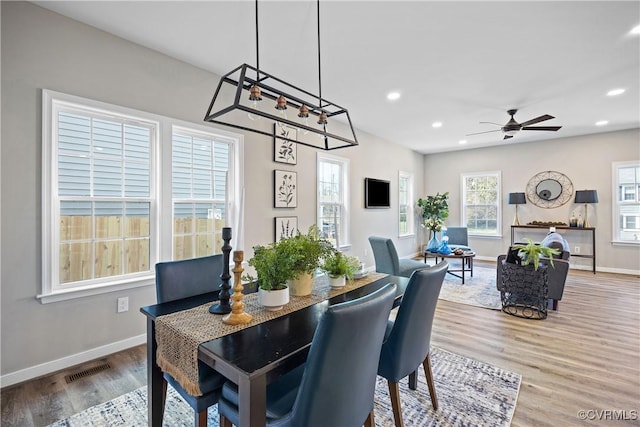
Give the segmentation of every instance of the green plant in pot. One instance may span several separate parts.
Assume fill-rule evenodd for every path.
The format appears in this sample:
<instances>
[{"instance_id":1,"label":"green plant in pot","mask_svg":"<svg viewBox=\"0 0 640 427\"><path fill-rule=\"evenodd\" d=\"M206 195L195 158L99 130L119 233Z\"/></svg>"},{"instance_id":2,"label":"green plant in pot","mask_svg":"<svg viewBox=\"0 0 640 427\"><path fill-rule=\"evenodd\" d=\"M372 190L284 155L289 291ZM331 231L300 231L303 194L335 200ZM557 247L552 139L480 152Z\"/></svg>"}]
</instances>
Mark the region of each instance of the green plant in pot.
<instances>
[{"instance_id":1,"label":"green plant in pot","mask_svg":"<svg viewBox=\"0 0 640 427\"><path fill-rule=\"evenodd\" d=\"M310 295L312 289L314 272L319 266L320 260L332 253L333 249L332 243L325 239L320 238L319 228L313 224L309 229L307 233L299 233L289 238L281 240L276 244L283 257L288 258L287 266L291 269L288 284L291 295L298 296Z\"/></svg>"},{"instance_id":2,"label":"green plant in pot","mask_svg":"<svg viewBox=\"0 0 640 427\"><path fill-rule=\"evenodd\" d=\"M286 251L281 250L277 244L271 244L264 246L258 245L253 247L254 253L253 257L247 263L254 268L258 277L258 302L268 310L273 311L281 309L283 305L289 302L289 291L286 283L292 276L292 263L293 261ZM250 280L254 279L249 275L245 275L245 278Z\"/></svg>"},{"instance_id":3,"label":"green plant in pot","mask_svg":"<svg viewBox=\"0 0 640 427\"><path fill-rule=\"evenodd\" d=\"M540 258L545 257L549 259L549 263L553 268L553 255L560 255L560 251L557 249L539 245L529 238L525 238L528 244L514 244L511 249L518 250L518 256L522 261L522 265L527 266L525 265L533 264L534 270L538 270L540 263Z\"/></svg>"},{"instance_id":4,"label":"green plant in pot","mask_svg":"<svg viewBox=\"0 0 640 427\"><path fill-rule=\"evenodd\" d=\"M345 285L345 278L352 282L354 273L360 269L360 261L355 257L345 255L339 251L334 251L324 258L320 266L320 268L326 272L330 279L330 283L331 287L340 287Z\"/></svg>"}]
</instances>

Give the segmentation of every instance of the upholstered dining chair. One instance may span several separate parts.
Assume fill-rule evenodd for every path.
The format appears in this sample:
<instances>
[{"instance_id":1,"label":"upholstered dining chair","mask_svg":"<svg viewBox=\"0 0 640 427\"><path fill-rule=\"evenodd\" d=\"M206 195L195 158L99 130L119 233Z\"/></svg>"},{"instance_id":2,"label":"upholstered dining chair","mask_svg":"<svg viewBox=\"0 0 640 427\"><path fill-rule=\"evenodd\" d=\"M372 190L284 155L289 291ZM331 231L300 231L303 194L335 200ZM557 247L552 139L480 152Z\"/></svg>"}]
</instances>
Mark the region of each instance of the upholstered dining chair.
<instances>
[{"instance_id":1,"label":"upholstered dining chair","mask_svg":"<svg viewBox=\"0 0 640 427\"><path fill-rule=\"evenodd\" d=\"M451 250L459 248L463 250L471 250L468 243L468 231L467 227L447 227L446 231L446 235L449 237L448 244Z\"/></svg>"},{"instance_id":2,"label":"upholstered dining chair","mask_svg":"<svg viewBox=\"0 0 640 427\"><path fill-rule=\"evenodd\" d=\"M396 316L395 320L389 320L384 342L381 350L378 371L378 375L387 379L394 417L396 427L402 427L403 423L398 382L411 374L416 375L418 367L422 364L425 374L432 404L434 410L439 409L430 360L430 339L435 311L439 295L448 267L447 261L443 261L432 267L416 271L411 275Z\"/></svg>"},{"instance_id":3,"label":"upholstered dining chair","mask_svg":"<svg viewBox=\"0 0 640 427\"><path fill-rule=\"evenodd\" d=\"M286 374L267 386L267 427L303 426L308 427L343 426L374 426L373 408L378 360L371 356L379 354L385 331L385 327L396 293L396 284L387 284L376 292L355 300L329 306L317 326L305 364ZM221 427L230 427L232 422L237 426L239 422L238 390L234 383L226 382L218 406Z\"/></svg>"},{"instance_id":4,"label":"upholstered dining chair","mask_svg":"<svg viewBox=\"0 0 640 427\"><path fill-rule=\"evenodd\" d=\"M156 286L157 302L162 303L218 290L223 267L223 256L222 254L183 260L156 263ZM207 409L218 402L225 379L223 376L204 363L198 361L199 379L199 385L203 394L199 396L193 396L186 392L180 384L170 375L164 372L163 394L163 413L166 399L166 391L168 382L195 411L195 427L202 427L207 425Z\"/></svg>"},{"instance_id":5,"label":"upholstered dining chair","mask_svg":"<svg viewBox=\"0 0 640 427\"><path fill-rule=\"evenodd\" d=\"M397 276L410 277L415 270L426 268L427 266L424 262L411 259L400 259L392 239L383 237L374 236L370 236L369 241L371 245L373 253L377 272L389 274Z\"/></svg>"}]
</instances>

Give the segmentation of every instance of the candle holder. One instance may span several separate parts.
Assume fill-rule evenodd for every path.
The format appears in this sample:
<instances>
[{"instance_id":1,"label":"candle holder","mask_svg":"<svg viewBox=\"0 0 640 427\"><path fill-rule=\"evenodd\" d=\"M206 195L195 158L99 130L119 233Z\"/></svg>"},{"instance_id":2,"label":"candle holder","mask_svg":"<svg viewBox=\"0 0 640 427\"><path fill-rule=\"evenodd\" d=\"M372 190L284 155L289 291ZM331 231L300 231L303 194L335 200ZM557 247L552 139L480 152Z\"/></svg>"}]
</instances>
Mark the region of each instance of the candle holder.
<instances>
[{"instance_id":1,"label":"candle holder","mask_svg":"<svg viewBox=\"0 0 640 427\"><path fill-rule=\"evenodd\" d=\"M229 243L232 236L230 227L222 227L222 238L224 242L222 247L223 259L223 272L220 277L222 281L219 294L219 302L213 305L209 308L209 312L215 314L226 314L231 312L231 307L229 303L230 294L229 291L230 287L229 280L231 277L229 271L229 255L232 248Z\"/></svg>"},{"instance_id":2,"label":"candle holder","mask_svg":"<svg viewBox=\"0 0 640 427\"><path fill-rule=\"evenodd\" d=\"M243 255L243 251L234 251L233 256L234 266L233 270L234 276L234 292L231 298L233 302L231 306L232 312L226 315L222 318L223 323L233 325L244 324L248 323L252 320L252 316L244 311L244 304L242 301L244 297L243 290L244 287L241 280L241 275L244 270L242 267Z\"/></svg>"}]
</instances>

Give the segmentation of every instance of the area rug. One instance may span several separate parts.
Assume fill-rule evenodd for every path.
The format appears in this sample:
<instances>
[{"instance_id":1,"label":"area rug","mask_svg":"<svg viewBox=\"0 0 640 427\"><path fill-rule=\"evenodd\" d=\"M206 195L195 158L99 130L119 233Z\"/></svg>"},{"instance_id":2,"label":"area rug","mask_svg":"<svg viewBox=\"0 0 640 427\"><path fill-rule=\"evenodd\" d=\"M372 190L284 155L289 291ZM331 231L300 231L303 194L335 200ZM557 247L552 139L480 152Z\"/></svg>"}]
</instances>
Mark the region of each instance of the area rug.
<instances>
[{"instance_id":1,"label":"area rug","mask_svg":"<svg viewBox=\"0 0 640 427\"><path fill-rule=\"evenodd\" d=\"M419 371L418 389L413 391L408 388L407 380L403 380L400 385L403 417L406 427L447 426L509 426L514 412L521 381L521 375L472 359L434 347L431 356L439 407L436 412L432 408L423 371ZM50 427L92 427L147 426L147 395L145 386L107 402L93 407L50 425ZM193 426L193 411L173 389L169 386L163 425L168 427ZM378 376L375 399L375 420L378 427L394 427L393 418L386 380ZM208 426L218 426L217 406L213 405L208 412Z\"/></svg>"},{"instance_id":2,"label":"area rug","mask_svg":"<svg viewBox=\"0 0 640 427\"><path fill-rule=\"evenodd\" d=\"M501 304L500 293L496 287L496 272L495 268L486 268L474 266L474 274L472 278L468 272L465 272L465 284L462 284L461 279L449 274L445 275L445 280L442 287L439 298L445 300L480 307L498 310L501 310ZM452 268L456 269L460 266L453 265Z\"/></svg>"}]
</instances>

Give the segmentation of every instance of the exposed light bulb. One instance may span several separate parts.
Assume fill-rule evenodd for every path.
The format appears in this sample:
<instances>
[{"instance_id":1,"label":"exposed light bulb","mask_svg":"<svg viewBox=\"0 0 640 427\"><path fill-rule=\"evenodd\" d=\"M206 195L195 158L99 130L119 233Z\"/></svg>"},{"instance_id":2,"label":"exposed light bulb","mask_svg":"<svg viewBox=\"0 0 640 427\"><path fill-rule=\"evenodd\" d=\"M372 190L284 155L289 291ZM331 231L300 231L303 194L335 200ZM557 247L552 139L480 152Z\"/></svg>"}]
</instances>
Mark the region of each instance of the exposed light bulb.
<instances>
[{"instance_id":1,"label":"exposed light bulb","mask_svg":"<svg viewBox=\"0 0 640 427\"><path fill-rule=\"evenodd\" d=\"M260 87L254 84L250 89L249 99L251 102L251 108L255 110L259 110L259 102L262 100ZM248 113L249 119L254 120L259 120L261 116Z\"/></svg>"}]
</instances>

